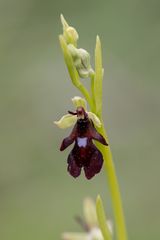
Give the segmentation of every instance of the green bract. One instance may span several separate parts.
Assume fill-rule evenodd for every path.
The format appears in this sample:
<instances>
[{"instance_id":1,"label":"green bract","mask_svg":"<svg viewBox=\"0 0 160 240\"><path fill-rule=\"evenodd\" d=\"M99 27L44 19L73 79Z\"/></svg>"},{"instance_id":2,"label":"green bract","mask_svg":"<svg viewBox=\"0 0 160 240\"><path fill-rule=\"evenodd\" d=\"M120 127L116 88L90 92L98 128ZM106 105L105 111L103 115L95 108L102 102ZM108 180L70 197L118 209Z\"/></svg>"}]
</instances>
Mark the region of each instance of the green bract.
<instances>
[{"instance_id":1,"label":"green bract","mask_svg":"<svg viewBox=\"0 0 160 240\"><path fill-rule=\"evenodd\" d=\"M104 239L111 240L112 240L112 235L111 237L112 229L110 229L110 225L108 224L106 224L106 217L104 211L103 204L100 196L98 195L96 203L97 214L99 225L100 228L104 237Z\"/></svg>"},{"instance_id":2,"label":"green bract","mask_svg":"<svg viewBox=\"0 0 160 240\"><path fill-rule=\"evenodd\" d=\"M59 38L61 46L64 56L65 61L70 75L71 79L73 83L76 87L80 87L78 86L81 85L79 78L79 76L75 66L74 65L73 59L71 54L69 50L66 42L64 37L62 36L64 35L60 35Z\"/></svg>"},{"instance_id":3,"label":"green bract","mask_svg":"<svg viewBox=\"0 0 160 240\"><path fill-rule=\"evenodd\" d=\"M96 108L96 112L98 116L101 116L102 114L102 84L103 76L102 59L101 43L98 35L96 40L95 57L95 74L94 89L94 93Z\"/></svg>"}]
</instances>

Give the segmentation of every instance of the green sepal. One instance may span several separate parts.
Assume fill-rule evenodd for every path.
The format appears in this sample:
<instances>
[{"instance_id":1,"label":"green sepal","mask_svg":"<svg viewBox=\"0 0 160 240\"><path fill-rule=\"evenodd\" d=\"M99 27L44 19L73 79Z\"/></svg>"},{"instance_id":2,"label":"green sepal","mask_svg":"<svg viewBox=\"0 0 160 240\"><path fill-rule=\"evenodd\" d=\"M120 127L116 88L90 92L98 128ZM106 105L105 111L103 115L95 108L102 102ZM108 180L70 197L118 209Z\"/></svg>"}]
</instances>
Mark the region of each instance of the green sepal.
<instances>
[{"instance_id":1,"label":"green sepal","mask_svg":"<svg viewBox=\"0 0 160 240\"><path fill-rule=\"evenodd\" d=\"M102 124L100 120L97 116L97 115L92 112L87 112L89 119L91 119L96 127L100 128L102 125Z\"/></svg>"},{"instance_id":2,"label":"green sepal","mask_svg":"<svg viewBox=\"0 0 160 240\"><path fill-rule=\"evenodd\" d=\"M77 96L76 96L71 99L73 104L76 108L79 107L83 107L86 111L87 107L87 103L85 99L81 97Z\"/></svg>"},{"instance_id":3,"label":"green sepal","mask_svg":"<svg viewBox=\"0 0 160 240\"><path fill-rule=\"evenodd\" d=\"M68 128L72 126L76 123L77 119L77 116L69 115L71 114L67 114L65 115L58 121L54 121L54 125L55 123L59 128L63 129Z\"/></svg>"}]
</instances>

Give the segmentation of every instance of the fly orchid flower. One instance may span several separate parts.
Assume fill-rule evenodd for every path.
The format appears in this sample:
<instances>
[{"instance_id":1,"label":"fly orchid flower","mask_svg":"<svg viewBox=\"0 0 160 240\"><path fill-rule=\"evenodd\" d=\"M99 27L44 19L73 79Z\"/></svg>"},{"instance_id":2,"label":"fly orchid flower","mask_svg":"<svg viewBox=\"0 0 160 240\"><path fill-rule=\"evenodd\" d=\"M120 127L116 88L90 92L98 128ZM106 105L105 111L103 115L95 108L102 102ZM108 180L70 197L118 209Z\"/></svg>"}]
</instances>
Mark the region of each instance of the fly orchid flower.
<instances>
[{"instance_id":1,"label":"fly orchid flower","mask_svg":"<svg viewBox=\"0 0 160 240\"><path fill-rule=\"evenodd\" d=\"M94 201L90 198L86 198L85 200L84 198L83 208L83 212L84 218L76 217L77 222L80 224L85 232L82 233L66 232L62 234L62 239L65 240L104 240L104 238L99 227L96 210L96 206ZM109 231L112 236L113 231L112 230L112 224L110 220L107 220L105 224Z\"/></svg>"},{"instance_id":2,"label":"fly orchid flower","mask_svg":"<svg viewBox=\"0 0 160 240\"><path fill-rule=\"evenodd\" d=\"M68 173L75 178L79 176L83 167L85 175L87 179L90 179L98 173L99 173L102 167L103 163L103 158L102 154L98 149L92 141L95 140L106 146L108 145L106 141L102 135L95 129L94 123L99 126L100 125L100 121L97 116L93 113L87 113L84 108L85 106L85 100L80 98L81 97L77 97L72 100L77 107L76 112L68 111L71 116L70 118L69 115L62 117L59 122L54 122L59 126L68 126L72 123L76 123L75 124L72 131L70 135L63 140L60 149L62 151L66 149L70 145L75 141L75 144L67 159L68 167Z\"/></svg>"}]
</instances>

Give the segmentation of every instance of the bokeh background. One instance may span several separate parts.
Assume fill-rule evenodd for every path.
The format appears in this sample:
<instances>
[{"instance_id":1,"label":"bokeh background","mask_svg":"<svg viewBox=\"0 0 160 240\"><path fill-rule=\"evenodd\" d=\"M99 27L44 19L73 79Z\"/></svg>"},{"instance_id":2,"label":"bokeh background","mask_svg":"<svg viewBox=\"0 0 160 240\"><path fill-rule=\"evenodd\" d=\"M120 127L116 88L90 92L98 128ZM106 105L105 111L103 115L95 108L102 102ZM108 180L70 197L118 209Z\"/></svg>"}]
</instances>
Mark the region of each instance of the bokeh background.
<instances>
[{"instance_id":1,"label":"bokeh background","mask_svg":"<svg viewBox=\"0 0 160 240\"><path fill-rule=\"evenodd\" d=\"M30 240L59 239L62 231L81 231L80 227L74 221L74 215L82 215L82 200L88 195L95 199L98 192L102 196L108 216L113 219L110 199L104 171L91 181L85 180L83 175L76 180L70 177L66 170L66 160L69 149L61 154L58 149L63 137L67 135L70 131L57 129L51 122L66 113L68 109L74 110L70 99L78 93L71 84L63 59L58 40L58 34L62 32L59 16L62 12L69 23L77 29L80 35L79 46L89 50L93 59L96 34L100 35L103 48L103 64L105 69L104 84L104 118L109 135L118 177L121 189L128 231L129 239L134 240L160 240L160 232L160 140L160 82L159 78L160 66L160 1L156 0L151 1L147 0L96 1L90 0L86 1L24 0L0 0L0 148L0 240Z\"/></svg>"}]
</instances>

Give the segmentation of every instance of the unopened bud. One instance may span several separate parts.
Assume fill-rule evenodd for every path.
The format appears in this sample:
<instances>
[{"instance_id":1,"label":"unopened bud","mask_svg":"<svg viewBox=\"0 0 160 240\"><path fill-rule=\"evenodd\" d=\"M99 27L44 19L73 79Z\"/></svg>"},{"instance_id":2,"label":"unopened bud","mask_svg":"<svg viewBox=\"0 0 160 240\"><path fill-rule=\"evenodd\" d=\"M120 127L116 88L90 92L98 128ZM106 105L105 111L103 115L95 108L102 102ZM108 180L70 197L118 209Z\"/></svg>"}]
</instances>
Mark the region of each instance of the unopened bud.
<instances>
[{"instance_id":1,"label":"unopened bud","mask_svg":"<svg viewBox=\"0 0 160 240\"><path fill-rule=\"evenodd\" d=\"M68 46L69 53L70 52L74 62L74 64L78 72L80 77L82 78L86 78L90 76L90 74L93 74L93 69L91 68L90 59L90 55L86 50L81 48L79 49L77 49L74 45L70 44Z\"/></svg>"},{"instance_id":2,"label":"unopened bud","mask_svg":"<svg viewBox=\"0 0 160 240\"><path fill-rule=\"evenodd\" d=\"M69 26L67 22L61 13L61 20L63 27L63 35L65 39L67 44L73 44L75 46L77 45L77 41L79 37L77 32L76 29L71 26Z\"/></svg>"}]
</instances>

